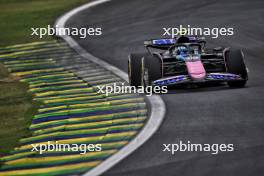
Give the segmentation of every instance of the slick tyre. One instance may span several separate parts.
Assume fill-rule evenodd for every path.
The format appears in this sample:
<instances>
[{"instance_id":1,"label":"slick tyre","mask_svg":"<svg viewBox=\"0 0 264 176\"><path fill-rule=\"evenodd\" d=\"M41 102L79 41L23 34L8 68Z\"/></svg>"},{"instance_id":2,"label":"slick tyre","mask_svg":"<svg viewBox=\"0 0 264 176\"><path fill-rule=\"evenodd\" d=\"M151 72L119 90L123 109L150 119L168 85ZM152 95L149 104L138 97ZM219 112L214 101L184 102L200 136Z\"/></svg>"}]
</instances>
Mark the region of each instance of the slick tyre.
<instances>
[{"instance_id":1,"label":"slick tyre","mask_svg":"<svg viewBox=\"0 0 264 176\"><path fill-rule=\"evenodd\" d=\"M225 56L226 68L226 69L228 73L231 73L236 74L241 76L243 80L235 81L228 81L227 84L231 87L243 87L245 86L248 79L248 76L246 66L245 66L243 54L241 50L237 49L232 49L228 51L227 52Z\"/></svg>"},{"instance_id":2,"label":"slick tyre","mask_svg":"<svg viewBox=\"0 0 264 176\"><path fill-rule=\"evenodd\" d=\"M137 86L135 87L142 86L143 82L144 65L142 64L143 62L143 58L144 58L146 54L131 54L129 55L128 64L128 70L129 82L131 86Z\"/></svg>"},{"instance_id":3,"label":"slick tyre","mask_svg":"<svg viewBox=\"0 0 264 176\"><path fill-rule=\"evenodd\" d=\"M156 80L161 78L162 76L162 66L161 61L159 57L155 55L146 55L144 58L144 67L145 72L144 77L145 85L151 85L152 82Z\"/></svg>"}]
</instances>

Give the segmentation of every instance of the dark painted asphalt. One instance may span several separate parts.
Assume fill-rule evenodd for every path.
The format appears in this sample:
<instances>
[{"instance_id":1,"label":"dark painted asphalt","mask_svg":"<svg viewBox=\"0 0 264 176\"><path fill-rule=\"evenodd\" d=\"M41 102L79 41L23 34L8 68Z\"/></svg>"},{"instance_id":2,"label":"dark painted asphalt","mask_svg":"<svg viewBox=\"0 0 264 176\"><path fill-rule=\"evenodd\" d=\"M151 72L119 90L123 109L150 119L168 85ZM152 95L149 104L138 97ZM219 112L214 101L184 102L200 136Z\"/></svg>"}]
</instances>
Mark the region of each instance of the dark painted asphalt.
<instances>
[{"instance_id":1,"label":"dark painted asphalt","mask_svg":"<svg viewBox=\"0 0 264 176\"><path fill-rule=\"evenodd\" d=\"M143 40L151 38L157 38L161 36L163 27L177 27L181 24L197 27L234 27L234 36L226 36L215 39L206 38L214 46L218 45L239 47L244 50L247 65L250 71L248 85L245 89L231 89L226 86L210 87L195 89L181 89L171 90L170 94L162 95L167 107L167 115L160 129L151 139L135 152L105 174L105 176L195 176L221 176L225 175L236 176L264 176L264 58L262 53L264 48L264 0L225 0L219 1L211 0L115 0L82 12L72 18L67 25L77 27L103 27L103 36L89 37L85 39L78 39L79 43L91 53L126 71L127 67L127 55L131 52L137 52L144 51ZM233 143L235 147L235 152L225 152L215 155L203 152L178 152L174 155L162 152L162 143L176 143L180 140L189 141L193 143Z\"/></svg>"}]
</instances>

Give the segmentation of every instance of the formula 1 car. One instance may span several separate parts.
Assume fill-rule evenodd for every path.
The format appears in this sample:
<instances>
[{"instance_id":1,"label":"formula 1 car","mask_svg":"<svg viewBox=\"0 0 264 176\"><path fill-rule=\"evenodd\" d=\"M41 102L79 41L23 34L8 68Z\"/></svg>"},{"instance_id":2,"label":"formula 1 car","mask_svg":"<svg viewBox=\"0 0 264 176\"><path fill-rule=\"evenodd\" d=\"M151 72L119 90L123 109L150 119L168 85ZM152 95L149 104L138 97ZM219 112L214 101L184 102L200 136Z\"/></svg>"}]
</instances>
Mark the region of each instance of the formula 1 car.
<instances>
[{"instance_id":1,"label":"formula 1 car","mask_svg":"<svg viewBox=\"0 0 264 176\"><path fill-rule=\"evenodd\" d=\"M228 48L219 47L211 49L205 47L206 43L204 37L190 36L181 36L173 39L157 39L145 41L144 44L148 52L137 54L129 54L128 69L129 81L131 86L165 86L170 85L199 83L212 81L225 82L231 87L244 87L248 79L248 75L244 60L244 56L241 50Z\"/></svg>"}]
</instances>

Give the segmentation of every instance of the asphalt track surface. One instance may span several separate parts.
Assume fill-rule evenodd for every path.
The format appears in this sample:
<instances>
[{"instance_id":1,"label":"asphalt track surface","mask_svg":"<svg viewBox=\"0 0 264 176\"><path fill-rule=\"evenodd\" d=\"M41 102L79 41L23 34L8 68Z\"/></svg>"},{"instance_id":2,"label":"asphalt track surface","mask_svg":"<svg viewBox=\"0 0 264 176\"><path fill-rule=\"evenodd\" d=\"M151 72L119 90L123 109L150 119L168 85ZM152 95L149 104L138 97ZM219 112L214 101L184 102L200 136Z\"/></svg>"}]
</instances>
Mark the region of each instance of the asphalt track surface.
<instances>
[{"instance_id":1,"label":"asphalt track surface","mask_svg":"<svg viewBox=\"0 0 264 176\"><path fill-rule=\"evenodd\" d=\"M208 175L221 176L225 175L236 176L264 176L264 59L262 54L264 46L264 0L225 0L219 1L211 0L114 0L81 12L68 21L67 26L72 27L103 27L103 35L84 39L76 39L87 51L127 72L127 57L130 52L144 52L143 41L150 38L159 38L163 33L162 27L177 27L181 24L197 27L234 27L234 36L224 36L213 39L207 36L208 44L212 46L230 46L243 49L246 59L246 63L250 71L247 87L239 89L231 89L224 85L194 89L177 88L170 90L170 93L162 96L166 104L167 110L166 118L160 128L152 138L127 158L104 174L106 176L143 176L147 175L158 176L173 176L177 175L186 176L204 176ZM166 152L162 152L163 148L162 144L177 143L181 140L196 143L232 143L235 147L235 152L223 152L215 155L205 152L177 152L174 156Z\"/></svg>"}]
</instances>

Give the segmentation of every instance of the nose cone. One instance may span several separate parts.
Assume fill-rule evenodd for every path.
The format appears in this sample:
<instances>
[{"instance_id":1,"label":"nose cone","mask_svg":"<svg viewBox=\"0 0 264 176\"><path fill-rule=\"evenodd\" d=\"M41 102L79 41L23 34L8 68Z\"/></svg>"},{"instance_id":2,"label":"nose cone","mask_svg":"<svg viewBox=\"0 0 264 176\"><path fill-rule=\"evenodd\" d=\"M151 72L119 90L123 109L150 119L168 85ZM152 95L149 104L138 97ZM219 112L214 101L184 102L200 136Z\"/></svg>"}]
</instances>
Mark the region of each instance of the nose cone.
<instances>
[{"instance_id":1,"label":"nose cone","mask_svg":"<svg viewBox=\"0 0 264 176\"><path fill-rule=\"evenodd\" d=\"M196 81L200 81L204 79L205 79L206 76L206 72L202 63L201 60L198 60L194 61L186 61L187 70L189 75L191 78L192 79Z\"/></svg>"}]
</instances>

